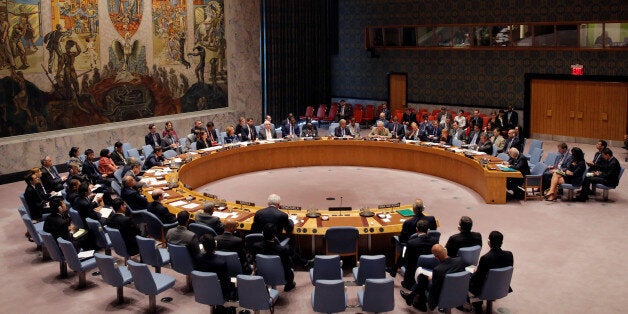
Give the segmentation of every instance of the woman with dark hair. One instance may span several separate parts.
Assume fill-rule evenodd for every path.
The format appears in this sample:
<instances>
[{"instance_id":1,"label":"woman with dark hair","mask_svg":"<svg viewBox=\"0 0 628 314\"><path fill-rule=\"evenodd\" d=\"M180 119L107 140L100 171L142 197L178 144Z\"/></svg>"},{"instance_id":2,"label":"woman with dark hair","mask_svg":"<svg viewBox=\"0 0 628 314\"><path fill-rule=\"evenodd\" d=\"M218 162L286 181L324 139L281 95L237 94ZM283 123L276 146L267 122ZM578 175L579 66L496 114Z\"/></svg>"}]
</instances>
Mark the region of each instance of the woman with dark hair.
<instances>
[{"instance_id":1,"label":"woman with dark hair","mask_svg":"<svg viewBox=\"0 0 628 314\"><path fill-rule=\"evenodd\" d=\"M80 160L79 155L79 151L80 151L79 147L72 147L69 152L69 159L67 162L68 165L72 164L70 163L75 163L79 165L79 170L81 170L83 165L83 162Z\"/></svg>"},{"instance_id":2,"label":"woman with dark hair","mask_svg":"<svg viewBox=\"0 0 628 314\"><path fill-rule=\"evenodd\" d=\"M572 162L566 171L558 171L554 172L551 179L550 188L546 191L545 196L546 200L551 201L555 201L557 197L558 187L560 184L564 184L566 183L574 185L580 185L582 182L584 173L586 170L586 164L584 160L584 154L582 150L577 147L571 148L571 153L573 158Z\"/></svg>"},{"instance_id":3,"label":"woman with dark hair","mask_svg":"<svg viewBox=\"0 0 628 314\"><path fill-rule=\"evenodd\" d=\"M199 138L196 143L196 148L197 150L207 148L212 146L212 142L207 140L208 135L206 131L200 131L199 136Z\"/></svg>"},{"instance_id":4,"label":"woman with dark hair","mask_svg":"<svg viewBox=\"0 0 628 314\"><path fill-rule=\"evenodd\" d=\"M171 135L172 137L177 139L178 140L179 138L176 132L173 127L173 125L171 121L167 121L166 123L165 121L165 127L163 131L162 132L162 137L166 136L170 130L172 131Z\"/></svg>"},{"instance_id":5,"label":"woman with dark hair","mask_svg":"<svg viewBox=\"0 0 628 314\"><path fill-rule=\"evenodd\" d=\"M98 170L104 177L109 176L110 178L113 174L118 168L115 164L110 157L110 153L108 149L107 148L100 150L100 159L98 163Z\"/></svg>"}]
</instances>

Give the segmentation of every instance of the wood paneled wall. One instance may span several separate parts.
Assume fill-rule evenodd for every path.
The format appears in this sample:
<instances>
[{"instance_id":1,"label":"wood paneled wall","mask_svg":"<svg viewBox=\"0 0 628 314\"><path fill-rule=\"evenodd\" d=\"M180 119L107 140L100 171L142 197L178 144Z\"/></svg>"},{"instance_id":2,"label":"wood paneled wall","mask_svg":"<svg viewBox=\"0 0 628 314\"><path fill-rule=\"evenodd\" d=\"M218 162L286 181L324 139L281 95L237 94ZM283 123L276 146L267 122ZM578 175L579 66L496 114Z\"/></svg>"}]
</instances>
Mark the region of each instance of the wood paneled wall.
<instances>
[{"instance_id":1,"label":"wood paneled wall","mask_svg":"<svg viewBox=\"0 0 628 314\"><path fill-rule=\"evenodd\" d=\"M612 140L622 140L627 131L628 121L628 83L552 80L534 79L531 83L530 108L530 133L535 134L546 134L579 137L584 138L602 138Z\"/></svg>"}]
</instances>

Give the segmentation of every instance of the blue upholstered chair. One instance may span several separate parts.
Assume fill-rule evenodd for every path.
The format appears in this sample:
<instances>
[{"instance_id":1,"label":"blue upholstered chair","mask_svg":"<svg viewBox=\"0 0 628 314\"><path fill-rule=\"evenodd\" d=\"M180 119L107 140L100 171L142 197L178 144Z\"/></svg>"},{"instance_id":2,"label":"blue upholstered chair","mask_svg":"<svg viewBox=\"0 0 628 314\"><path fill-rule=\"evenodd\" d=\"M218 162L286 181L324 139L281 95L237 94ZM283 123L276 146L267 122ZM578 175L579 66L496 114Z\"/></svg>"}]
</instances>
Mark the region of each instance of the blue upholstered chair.
<instances>
[{"instance_id":1,"label":"blue upholstered chair","mask_svg":"<svg viewBox=\"0 0 628 314\"><path fill-rule=\"evenodd\" d=\"M215 251L215 255L226 262L230 278L231 277L235 277L238 275L243 273L242 266L241 262L238 256L238 253L234 252Z\"/></svg>"},{"instance_id":2,"label":"blue upholstered chair","mask_svg":"<svg viewBox=\"0 0 628 314\"><path fill-rule=\"evenodd\" d=\"M118 196L121 196L122 192L121 194L122 189L121 184L116 181L112 181L111 184L112 189L115 191Z\"/></svg>"},{"instance_id":3,"label":"blue upholstered chair","mask_svg":"<svg viewBox=\"0 0 628 314\"><path fill-rule=\"evenodd\" d=\"M431 271L440 263L435 257L433 254L428 254L426 255L421 255L418 257L417 266L427 270Z\"/></svg>"},{"instance_id":4,"label":"blue upholstered chair","mask_svg":"<svg viewBox=\"0 0 628 314\"><path fill-rule=\"evenodd\" d=\"M193 260L187 247L185 246L177 245L170 243L166 246L170 256L171 268L175 271L186 276L186 285L189 292L193 289L192 282L190 276L194 269Z\"/></svg>"},{"instance_id":5,"label":"blue upholstered chair","mask_svg":"<svg viewBox=\"0 0 628 314\"><path fill-rule=\"evenodd\" d=\"M336 255L316 255L314 259L313 266L309 271L310 275L311 282L314 286L317 280L342 280L342 273L340 256Z\"/></svg>"},{"instance_id":6,"label":"blue upholstered chair","mask_svg":"<svg viewBox=\"0 0 628 314\"><path fill-rule=\"evenodd\" d=\"M508 154L506 153L500 153L497 155L497 159L498 158L504 161L508 161L510 158Z\"/></svg>"},{"instance_id":7,"label":"blue upholstered chair","mask_svg":"<svg viewBox=\"0 0 628 314\"><path fill-rule=\"evenodd\" d=\"M428 230L428 233L427 233L429 237L434 239L437 243L440 241L441 234L440 231L436 230Z\"/></svg>"},{"instance_id":8,"label":"blue upholstered chair","mask_svg":"<svg viewBox=\"0 0 628 314\"><path fill-rule=\"evenodd\" d=\"M96 253L94 255L96 263L99 269L102 279L108 284L116 288L117 292L117 302L120 304L124 302L123 287L132 281L132 277L130 272L126 266L115 266L115 260L112 256Z\"/></svg>"},{"instance_id":9,"label":"blue upholstered chair","mask_svg":"<svg viewBox=\"0 0 628 314\"><path fill-rule=\"evenodd\" d=\"M600 183L596 184L595 184L594 188L603 190L603 200L606 201L608 200L608 196L609 190L617 188L615 187L607 186ZM624 172L625 168L626 167L621 167L618 179L618 183L621 178Z\"/></svg>"},{"instance_id":10,"label":"blue upholstered chair","mask_svg":"<svg viewBox=\"0 0 628 314\"><path fill-rule=\"evenodd\" d=\"M79 228L86 229L83 223L83 221L80 215L77 211L72 208L69 208L68 211L69 216L71 220L75 227Z\"/></svg>"},{"instance_id":11,"label":"blue upholstered chair","mask_svg":"<svg viewBox=\"0 0 628 314\"><path fill-rule=\"evenodd\" d=\"M513 270L512 265L507 267L490 269L485 280L481 293L476 297L482 300L487 300L487 306L486 313L492 313L492 301L506 297L510 290L510 286Z\"/></svg>"},{"instance_id":12,"label":"blue upholstered chair","mask_svg":"<svg viewBox=\"0 0 628 314\"><path fill-rule=\"evenodd\" d=\"M127 142L122 144L122 151L125 158L129 158L130 157L128 153L129 150L133 148L131 144ZM139 162L139 159L138 160Z\"/></svg>"},{"instance_id":13,"label":"blue upholstered chair","mask_svg":"<svg viewBox=\"0 0 628 314\"><path fill-rule=\"evenodd\" d=\"M543 141L539 140L533 139L529 147L528 148L528 152L524 154L522 153L524 157L528 159L529 160L531 159L535 149L538 149L542 151L543 147Z\"/></svg>"},{"instance_id":14,"label":"blue upholstered chair","mask_svg":"<svg viewBox=\"0 0 628 314\"><path fill-rule=\"evenodd\" d=\"M559 156L559 154L555 152L549 152L543 162L547 165L549 166L549 165L553 166L557 161L557 159Z\"/></svg>"},{"instance_id":15,"label":"blue upholstered chair","mask_svg":"<svg viewBox=\"0 0 628 314\"><path fill-rule=\"evenodd\" d=\"M238 275L237 278L237 285L239 300L239 306L243 308L250 309L255 311L264 310L270 310L271 313L274 313L274 304L279 296L277 290L267 288L264 282L264 278L260 276Z\"/></svg>"},{"instance_id":16,"label":"blue upholstered chair","mask_svg":"<svg viewBox=\"0 0 628 314\"><path fill-rule=\"evenodd\" d=\"M78 289L82 288L86 286L86 272L95 268L96 268L96 260L92 257L88 258L81 261L79 258L74 246L72 243L59 237L57 241L62 252L65 260L70 269L71 269L77 273L79 278L79 282L77 288Z\"/></svg>"},{"instance_id":17,"label":"blue upholstered chair","mask_svg":"<svg viewBox=\"0 0 628 314\"><path fill-rule=\"evenodd\" d=\"M138 161L142 161L143 160L142 155L141 157L137 148L131 148L126 151L126 158L133 157L135 157Z\"/></svg>"},{"instance_id":18,"label":"blue upholstered chair","mask_svg":"<svg viewBox=\"0 0 628 314\"><path fill-rule=\"evenodd\" d=\"M382 279L386 278L385 265L385 255L362 255L359 260L359 264L356 268L355 266L352 271L355 282L359 285L363 285L366 279Z\"/></svg>"},{"instance_id":19,"label":"blue upholstered chair","mask_svg":"<svg viewBox=\"0 0 628 314\"><path fill-rule=\"evenodd\" d=\"M477 265L478 263L481 250L481 246L477 245L473 246L460 248L458 252L458 257L461 257L461 259L466 266L473 265Z\"/></svg>"},{"instance_id":20,"label":"blue upholstered chair","mask_svg":"<svg viewBox=\"0 0 628 314\"><path fill-rule=\"evenodd\" d=\"M143 262L154 267L156 273L161 273L161 267L170 263L170 256L166 248L157 248L156 243L154 239L147 238L139 236L136 236L136 241L137 241L142 261Z\"/></svg>"},{"instance_id":21,"label":"blue upholstered chair","mask_svg":"<svg viewBox=\"0 0 628 314\"><path fill-rule=\"evenodd\" d=\"M471 274L465 270L461 272L446 274L440 294L438 304L438 308L442 308L449 311L452 308L463 305L467 300L468 290Z\"/></svg>"},{"instance_id":22,"label":"blue upholstered chair","mask_svg":"<svg viewBox=\"0 0 628 314\"><path fill-rule=\"evenodd\" d=\"M96 241L96 245L100 248L105 250L105 255L111 255L111 250L112 244L109 236L105 233L101 223L88 217L86 219L87 224L87 228L92 236Z\"/></svg>"},{"instance_id":23,"label":"blue upholstered chair","mask_svg":"<svg viewBox=\"0 0 628 314\"><path fill-rule=\"evenodd\" d=\"M199 239L204 235L206 234L210 234L213 236L217 236L217 234L214 229L206 225L198 223L190 223L188 226L188 230L189 230L195 233Z\"/></svg>"},{"instance_id":24,"label":"blue upholstered chair","mask_svg":"<svg viewBox=\"0 0 628 314\"><path fill-rule=\"evenodd\" d=\"M164 158L169 159L177 156L177 151L176 151L173 149L167 149L169 150L165 150L163 153Z\"/></svg>"},{"instance_id":25,"label":"blue upholstered chair","mask_svg":"<svg viewBox=\"0 0 628 314\"><path fill-rule=\"evenodd\" d=\"M394 310L394 282L393 278L387 278L383 279L366 279L364 289L358 290L357 294L358 302L363 311L368 312L376 312L374 313L386 312Z\"/></svg>"},{"instance_id":26,"label":"blue upholstered chair","mask_svg":"<svg viewBox=\"0 0 628 314\"><path fill-rule=\"evenodd\" d=\"M124 241L121 234L117 229L106 226L103 227L110 239L112 246L117 254L125 259L125 263L132 256L128 252Z\"/></svg>"},{"instance_id":27,"label":"blue upholstered chair","mask_svg":"<svg viewBox=\"0 0 628 314\"><path fill-rule=\"evenodd\" d=\"M150 145L144 145L142 148L142 153L145 158L147 158L154 150L152 146Z\"/></svg>"},{"instance_id":28,"label":"blue upholstered chair","mask_svg":"<svg viewBox=\"0 0 628 314\"><path fill-rule=\"evenodd\" d=\"M326 313L336 313L345 311L347 304L347 297L343 281L339 279L335 280L325 280L321 279L316 281L315 288L311 295L311 301L314 311Z\"/></svg>"},{"instance_id":29,"label":"blue upholstered chair","mask_svg":"<svg viewBox=\"0 0 628 314\"><path fill-rule=\"evenodd\" d=\"M542 177L544 173L548 167L545 163L541 162L537 162L532 168L530 174L524 177L524 182L522 187L524 190L524 201L527 201L527 198L530 192L533 197L537 191L541 200L543 199L542 188Z\"/></svg>"},{"instance_id":30,"label":"blue upholstered chair","mask_svg":"<svg viewBox=\"0 0 628 314\"><path fill-rule=\"evenodd\" d=\"M28 214L23 214L21 217L26 227L29 234L39 249L43 244L43 242L39 232L37 231L43 231L43 223L34 224L30 218Z\"/></svg>"},{"instance_id":31,"label":"blue upholstered chair","mask_svg":"<svg viewBox=\"0 0 628 314\"><path fill-rule=\"evenodd\" d=\"M175 283L175 279L167 275L156 273L151 273L147 265L129 260L127 262L128 268L131 273L135 287L140 292L149 296L149 312L156 312L156 295L173 287Z\"/></svg>"},{"instance_id":32,"label":"blue upholstered chair","mask_svg":"<svg viewBox=\"0 0 628 314\"><path fill-rule=\"evenodd\" d=\"M532 149L529 158L529 164L531 165L535 165L535 164L540 162L543 152L543 150L535 147L535 148Z\"/></svg>"},{"instance_id":33,"label":"blue upholstered chair","mask_svg":"<svg viewBox=\"0 0 628 314\"><path fill-rule=\"evenodd\" d=\"M216 273L210 272L192 271L191 276L194 293L196 302L210 306L213 312L216 305L223 305L225 302L222 292L219 280Z\"/></svg>"},{"instance_id":34,"label":"blue upholstered chair","mask_svg":"<svg viewBox=\"0 0 628 314\"><path fill-rule=\"evenodd\" d=\"M164 224L157 216L150 212L146 211L141 211L137 214L141 217L142 222L146 223L146 229L147 235L151 237L156 240L161 242L162 247L165 247L166 243L165 241L165 237L167 230L176 227L179 223L175 222L168 224Z\"/></svg>"},{"instance_id":35,"label":"blue upholstered chair","mask_svg":"<svg viewBox=\"0 0 628 314\"><path fill-rule=\"evenodd\" d=\"M575 190L581 188L582 183L585 178L586 175L589 167L587 166L585 171L584 171L582 175L582 179L580 180L580 184L572 184L568 183L560 184L558 188L562 190L567 189L568 191L567 196L567 200L571 200L573 199Z\"/></svg>"},{"instance_id":36,"label":"blue upholstered chair","mask_svg":"<svg viewBox=\"0 0 628 314\"><path fill-rule=\"evenodd\" d=\"M63 278L67 277L67 265L64 257L57 243L50 233L40 230L39 233L45 248L48 253L46 254L53 260L59 262L60 266L60 273L59 277Z\"/></svg>"},{"instance_id":37,"label":"blue upholstered chair","mask_svg":"<svg viewBox=\"0 0 628 314\"><path fill-rule=\"evenodd\" d=\"M266 284L274 288L278 285L285 285L286 281L281 260L278 255L272 255L256 254L256 264L257 270L256 274L263 277Z\"/></svg>"},{"instance_id":38,"label":"blue upholstered chair","mask_svg":"<svg viewBox=\"0 0 628 314\"><path fill-rule=\"evenodd\" d=\"M358 243L359 233L356 227L329 227L325 234L325 255L337 254L341 256L355 256L357 262L358 258Z\"/></svg>"}]
</instances>

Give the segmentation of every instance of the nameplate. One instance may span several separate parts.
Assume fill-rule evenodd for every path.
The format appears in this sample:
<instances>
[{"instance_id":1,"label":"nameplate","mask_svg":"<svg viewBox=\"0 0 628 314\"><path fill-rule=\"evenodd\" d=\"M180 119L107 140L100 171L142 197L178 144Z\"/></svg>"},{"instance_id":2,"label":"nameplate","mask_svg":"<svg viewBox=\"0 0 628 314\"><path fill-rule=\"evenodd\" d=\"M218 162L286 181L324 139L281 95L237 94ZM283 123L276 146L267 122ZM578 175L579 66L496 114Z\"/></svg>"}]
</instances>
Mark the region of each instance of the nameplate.
<instances>
[{"instance_id":1,"label":"nameplate","mask_svg":"<svg viewBox=\"0 0 628 314\"><path fill-rule=\"evenodd\" d=\"M329 207L328 210L331 211L351 211L352 209L352 207Z\"/></svg>"},{"instance_id":2,"label":"nameplate","mask_svg":"<svg viewBox=\"0 0 628 314\"><path fill-rule=\"evenodd\" d=\"M255 203L249 202L244 201L236 200L236 204L243 206L255 206Z\"/></svg>"},{"instance_id":3,"label":"nameplate","mask_svg":"<svg viewBox=\"0 0 628 314\"><path fill-rule=\"evenodd\" d=\"M216 195L208 193L203 193L204 196L214 199L217 199L218 197Z\"/></svg>"},{"instance_id":4,"label":"nameplate","mask_svg":"<svg viewBox=\"0 0 628 314\"><path fill-rule=\"evenodd\" d=\"M400 203L393 203L391 204L386 204L378 205L378 209L391 208L400 207Z\"/></svg>"},{"instance_id":5,"label":"nameplate","mask_svg":"<svg viewBox=\"0 0 628 314\"><path fill-rule=\"evenodd\" d=\"M281 205L280 208L286 210L300 210L303 209L299 206L287 206Z\"/></svg>"}]
</instances>

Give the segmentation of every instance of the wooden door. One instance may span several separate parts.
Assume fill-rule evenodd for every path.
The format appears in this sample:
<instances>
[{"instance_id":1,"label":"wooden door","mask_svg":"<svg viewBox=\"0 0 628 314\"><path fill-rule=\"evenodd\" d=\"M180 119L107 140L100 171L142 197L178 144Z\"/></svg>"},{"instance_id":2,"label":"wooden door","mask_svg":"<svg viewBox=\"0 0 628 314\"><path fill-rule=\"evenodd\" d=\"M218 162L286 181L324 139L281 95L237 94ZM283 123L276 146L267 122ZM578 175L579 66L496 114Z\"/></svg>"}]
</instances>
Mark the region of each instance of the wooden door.
<instances>
[{"instance_id":1,"label":"wooden door","mask_svg":"<svg viewBox=\"0 0 628 314\"><path fill-rule=\"evenodd\" d=\"M388 73L388 101L389 109L393 114L397 110L404 110L406 106L407 102L407 73Z\"/></svg>"}]
</instances>

